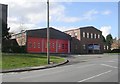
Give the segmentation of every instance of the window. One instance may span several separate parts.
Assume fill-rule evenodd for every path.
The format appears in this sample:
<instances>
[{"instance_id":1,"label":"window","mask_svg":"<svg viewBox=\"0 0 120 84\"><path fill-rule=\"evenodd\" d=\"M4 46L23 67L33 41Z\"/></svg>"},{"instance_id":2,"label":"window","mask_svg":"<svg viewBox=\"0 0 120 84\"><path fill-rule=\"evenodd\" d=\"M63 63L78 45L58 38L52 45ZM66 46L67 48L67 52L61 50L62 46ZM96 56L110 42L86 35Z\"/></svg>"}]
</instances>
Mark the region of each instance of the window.
<instances>
[{"instance_id":1,"label":"window","mask_svg":"<svg viewBox=\"0 0 120 84\"><path fill-rule=\"evenodd\" d=\"M36 48L36 43L34 41L34 48Z\"/></svg>"},{"instance_id":2,"label":"window","mask_svg":"<svg viewBox=\"0 0 120 84\"><path fill-rule=\"evenodd\" d=\"M40 43L38 43L38 48L40 48Z\"/></svg>"},{"instance_id":3,"label":"window","mask_svg":"<svg viewBox=\"0 0 120 84\"><path fill-rule=\"evenodd\" d=\"M77 32L75 32L75 36L79 35L77 33Z\"/></svg>"},{"instance_id":4,"label":"window","mask_svg":"<svg viewBox=\"0 0 120 84\"><path fill-rule=\"evenodd\" d=\"M78 34L77 33L77 32L74 33L75 37L76 39Z\"/></svg>"},{"instance_id":5,"label":"window","mask_svg":"<svg viewBox=\"0 0 120 84\"><path fill-rule=\"evenodd\" d=\"M91 38L93 38L93 34L91 32Z\"/></svg>"},{"instance_id":6,"label":"window","mask_svg":"<svg viewBox=\"0 0 120 84\"><path fill-rule=\"evenodd\" d=\"M53 42L52 45L53 49L55 46L55 44Z\"/></svg>"},{"instance_id":7,"label":"window","mask_svg":"<svg viewBox=\"0 0 120 84\"><path fill-rule=\"evenodd\" d=\"M94 38L96 39L96 34L94 34Z\"/></svg>"},{"instance_id":8,"label":"window","mask_svg":"<svg viewBox=\"0 0 120 84\"><path fill-rule=\"evenodd\" d=\"M105 51L106 47L104 44L104 49Z\"/></svg>"},{"instance_id":9,"label":"window","mask_svg":"<svg viewBox=\"0 0 120 84\"><path fill-rule=\"evenodd\" d=\"M62 44L62 49L64 49L64 44Z\"/></svg>"},{"instance_id":10,"label":"window","mask_svg":"<svg viewBox=\"0 0 120 84\"><path fill-rule=\"evenodd\" d=\"M61 44L58 44L58 48L61 49Z\"/></svg>"},{"instance_id":11,"label":"window","mask_svg":"<svg viewBox=\"0 0 120 84\"><path fill-rule=\"evenodd\" d=\"M84 44L83 47L84 51L86 48L86 46Z\"/></svg>"},{"instance_id":12,"label":"window","mask_svg":"<svg viewBox=\"0 0 120 84\"><path fill-rule=\"evenodd\" d=\"M85 32L83 32L83 37L85 37Z\"/></svg>"},{"instance_id":13,"label":"window","mask_svg":"<svg viewBox=\"0 0 120 84\"><path fill-rule=\"evenodd\" d=\"M100 35L98 33L98 38L100 38Z\"/></svg>"},{"instance_id":14,"label":"window","mask_svg":"<svg viewBox=\"0 0 120 84\"><path fill-rule=\"evenodd\" d=\"M107 50L109 50L109 46L107 46Z\"/></svg>"},{"instance_id":15,"label":"window","mask_svg":"<svg viewBox=\"0 0 120 84\"><path fill-rule=\"evenodd\" d=\"M87 38L89 38L89 33L87 33Z\"/></svg>"},{"instance_id":16,"label":"window","mask_svg":"<svg viewBox=\"0 0 120 84\"><path fill-rule=\"evenodd\" d=\"M28 46L30 47L28 48L32 48L32 43L30 41Z\"/></svg>"}]
</instances>

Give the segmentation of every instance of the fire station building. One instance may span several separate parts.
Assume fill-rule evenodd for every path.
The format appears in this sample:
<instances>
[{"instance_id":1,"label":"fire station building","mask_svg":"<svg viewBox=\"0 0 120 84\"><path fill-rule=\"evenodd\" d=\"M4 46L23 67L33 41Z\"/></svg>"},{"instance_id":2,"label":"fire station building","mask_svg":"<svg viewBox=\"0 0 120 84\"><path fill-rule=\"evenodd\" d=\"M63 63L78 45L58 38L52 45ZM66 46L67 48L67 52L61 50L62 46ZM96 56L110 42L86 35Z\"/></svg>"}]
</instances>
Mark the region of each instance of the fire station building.
<instances>
[{"instance_id":1,"label":"fire station building","mask_svg":"<svg viewBox=\"0 0 120 84\"><path fill-rule=\"evenodd\" d=\"M103 53L104 47L103 48L102 32L96 28L92 26L86 26L88 27L83 27L76 29L69 30L64 32L62 32L51 27L49 28L50 32L50 53L64 53L68 54L66 53L77 54L86 54L99 53ZM14 37L19 45L20 46L26 46L26 51L29 53L46 53L47 51L47 28L42 28L44 29L27 30L13 36L11 37Z\"/></svg>"},{"instance_id":2,"label":"fire station building","mask_svg":"<svg viewBox=\"0 0 120 84\"><path fill-rule=\"evenodd\" d=\"M26 49L28 53L46 53L47 51L47 28L42 28L44 29L29 30L26 31ZM50 48L50 53L70 53L70 39L71 39L70 35L69 35L65 33L60 31L53 28L49 28L50 32L50 46L49 44Z\"/></svg>"},{"instance_id":3,"label":"fire station building","mask_svg":"<svg viewBox=\"0 0 120 84\"><path fill-rule=\"evenodd\" d=\"M84 54L88 54L99 53L103 53L104 48L103 47L102 32L96 28L92 26L89 26L85 27L81 27L77 29L74 29L66 31L64 32L66 33L70 35L71 35L72 38L71 43L71 53L76 53L80 54L78 53Z\"/></svg>"}]
</instances>

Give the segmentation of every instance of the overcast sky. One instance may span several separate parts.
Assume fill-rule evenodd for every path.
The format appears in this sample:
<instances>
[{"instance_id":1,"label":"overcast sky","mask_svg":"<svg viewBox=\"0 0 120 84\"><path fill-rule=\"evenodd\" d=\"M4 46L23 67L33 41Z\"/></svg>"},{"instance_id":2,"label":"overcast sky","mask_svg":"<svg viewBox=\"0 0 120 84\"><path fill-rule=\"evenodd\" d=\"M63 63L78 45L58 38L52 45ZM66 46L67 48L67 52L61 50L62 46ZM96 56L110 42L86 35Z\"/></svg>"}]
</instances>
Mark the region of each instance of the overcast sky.
<instances>
[{"instance_id":1,"label":"overcast sky","mask_svg":"<svg viewBox=\"0 0 120 84\"><path fill-rule=\"evenodd\" d=\"M63 1L65 2L57 2L56 0L52 0L52 2L50 2L50 26L60 30L63 31L71 29L75 29L81 27L89 26L93 26L101 30L102 31L104 36L105 36L110 33L114 36L112 37L117 37L118 35L118 4L117 0L114 0L117 2L94 2L94 0L91 1L93 2L77 2L80 0L78 0L75 2L74 2L71 0L70 1L72 2ZM36 29L45 28L46 26L47 15L46 12L46 4L45 0L43 2L39 2L42 0L1 0L0 3L7 4L8 4L8 27L11 27L10 32L14 32L17 33L21 31L21 30Z\"/></svg>"}]
</instances>

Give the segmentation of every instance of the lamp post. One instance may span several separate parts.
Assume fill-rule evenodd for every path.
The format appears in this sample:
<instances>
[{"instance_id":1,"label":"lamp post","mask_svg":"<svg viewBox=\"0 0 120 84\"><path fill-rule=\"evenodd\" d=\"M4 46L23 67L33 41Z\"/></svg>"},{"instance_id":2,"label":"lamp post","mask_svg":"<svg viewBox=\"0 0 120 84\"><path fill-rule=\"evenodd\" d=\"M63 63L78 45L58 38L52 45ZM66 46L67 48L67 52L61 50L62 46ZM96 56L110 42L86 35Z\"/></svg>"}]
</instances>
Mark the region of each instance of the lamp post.
<instances>
[{"instance_id":1,"label":"lamp post","mask_svg":"<svg viewBox=\"0 0 120 84\"><path fill-rule=\"evenodd\" d=\"M49 44L50 46L49 42L50 44L49 39L49 0L47 0L47 63L50 64L50 56L49 51L50 49L49 46L50 48Z\"/></svg>"}]
</instances>

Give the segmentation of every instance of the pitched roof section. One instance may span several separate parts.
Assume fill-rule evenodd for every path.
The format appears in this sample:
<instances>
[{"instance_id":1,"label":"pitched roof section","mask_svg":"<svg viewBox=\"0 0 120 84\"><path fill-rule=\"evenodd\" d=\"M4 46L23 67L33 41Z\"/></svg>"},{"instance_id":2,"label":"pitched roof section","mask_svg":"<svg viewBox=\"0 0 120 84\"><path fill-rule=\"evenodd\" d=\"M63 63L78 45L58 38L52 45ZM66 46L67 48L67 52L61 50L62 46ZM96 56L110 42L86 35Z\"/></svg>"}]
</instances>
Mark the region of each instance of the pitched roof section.
<instances>
[{"instance_id":1,"label":"pitched roof section","mask_svg":"<svg viewBox=\"0 0 120 84\"><path fill-rule=\"evenodd\" d=\"M92 26L87 26L85 27L81 27L78 29L94 29L98 31L103 32L98 29Z\"/></svg>"},{"instance_id":2,"label":"pitched roof section","mask_svg":"<svg viewBox=\"0 0 120 84\"><path fill-rule=\"evenodd\" d=\"M94 29L98 31L103 32L98 29L92 26L85 26L87 27L82 27L75 29L73 29L65 31L66 32L74 30L78 30L85 29L83 30L88 29Z\"/></svg>"},{"instance_id":3,"label":"pitched roof section","mask_svg":"<svg viewBox=\"0 0 120 84\"><path fill-rule=\"evenodd\" d=\"M50 38L53 39L67 39L67 40L71 39L71 36L65 33L55 29L51 27L49 28L50 34ZM28 36L33 37L47 38L47 28L44 28L42 29L28 30L26 31Z\"/></svg>"}]
</instances>

